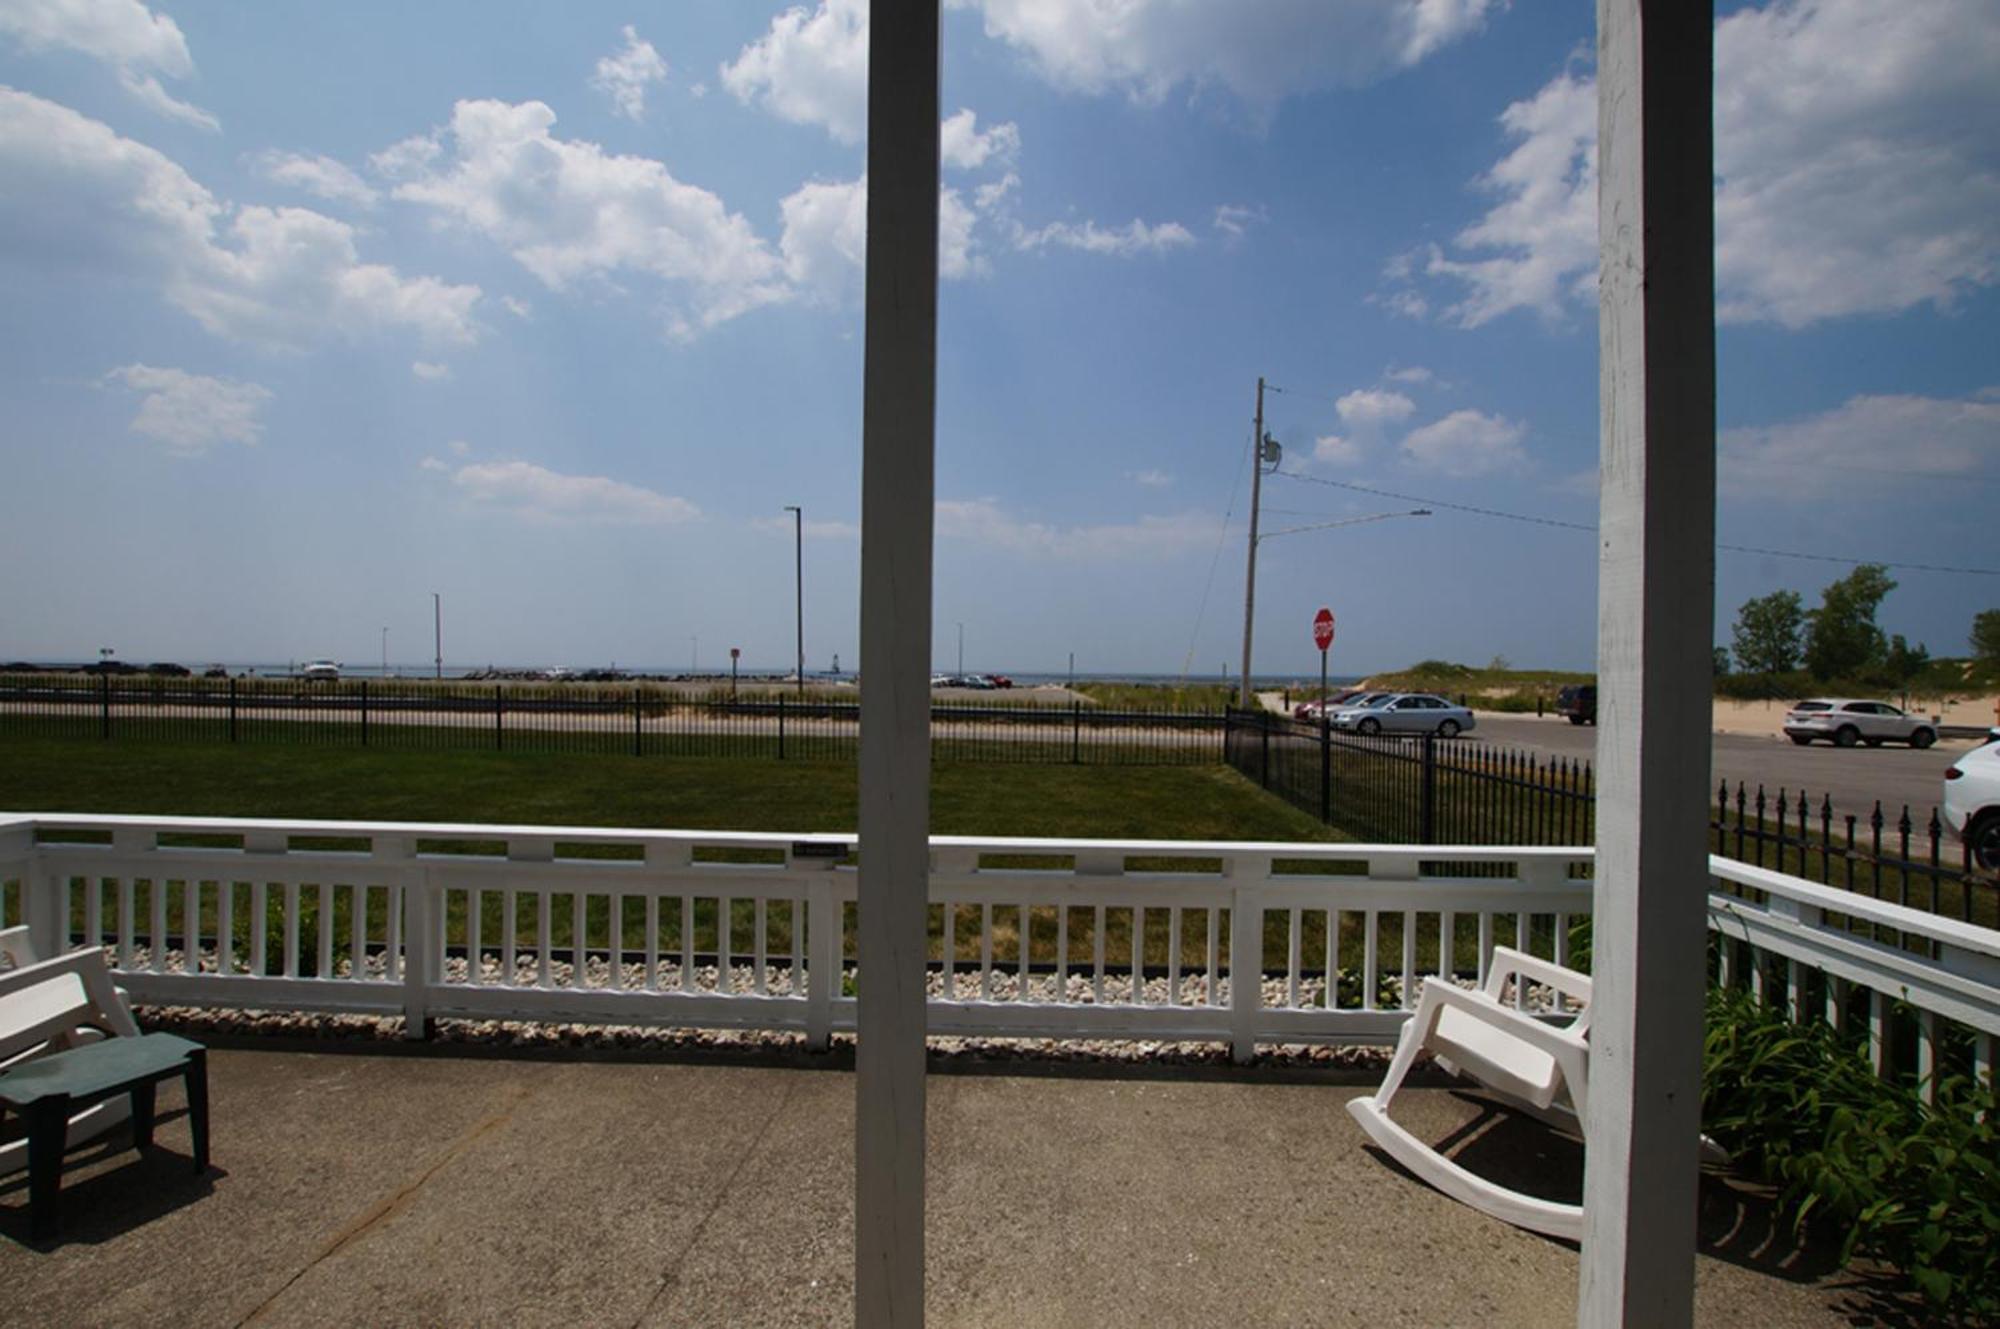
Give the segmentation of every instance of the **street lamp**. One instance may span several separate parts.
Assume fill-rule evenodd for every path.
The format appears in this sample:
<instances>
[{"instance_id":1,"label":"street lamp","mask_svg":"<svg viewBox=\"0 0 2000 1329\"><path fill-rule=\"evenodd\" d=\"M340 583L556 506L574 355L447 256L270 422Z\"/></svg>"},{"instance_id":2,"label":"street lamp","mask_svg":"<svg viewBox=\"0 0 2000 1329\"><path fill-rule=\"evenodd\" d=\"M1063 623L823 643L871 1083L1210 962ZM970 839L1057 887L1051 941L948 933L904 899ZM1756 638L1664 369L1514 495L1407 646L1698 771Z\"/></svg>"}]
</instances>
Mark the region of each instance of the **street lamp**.
<instances>
[{"instance_id":1,"label":"street lamp","mask_svg":"<svg viewBox=\"0 0 2000 1329\"><path fill-rule=\"evenodd\" d=\"M387 651L387 644L389 629L386 625L381 628L381 639L382 643L381 656L382 661L381 672L382 677L386 678L388 674Z\"/></svg>"},{"instance_id":2,"label":"street lamp","mask_svg":"<svg viewBox=\"0 0 2000 1329\"><path fill-rule=\"evenodd\" d=\"M793 513L795 518L795 599L796 621L796 678L798 695L803 696L804 672L802 564L802 507L795 505L786 505L785 510Z\"/></svg>"},{"instance_id":3,"label":"street lamp","mask_svg":"<svg viewBox=\"0 0 2000 1329\"><path fill-rule=\"evenodd\" d=\"M964 625L961 621L956 624L957 632L957 674L962 678L964 674L964 658L963 654L964 638Z\"/></svg>"},{"instance_id":4,"label":"street lamp","mask_svg":"<svg viewBox=\"0 0 2000 1329\"><path fill-rule=\"evenodd\" d=\"M440 681L442 676L441 669L442 662L441 639L441 600L439 593L433 592L434 606L434 627L436 652L435 667L435 677Z\"/></svg>"}]
</instances>

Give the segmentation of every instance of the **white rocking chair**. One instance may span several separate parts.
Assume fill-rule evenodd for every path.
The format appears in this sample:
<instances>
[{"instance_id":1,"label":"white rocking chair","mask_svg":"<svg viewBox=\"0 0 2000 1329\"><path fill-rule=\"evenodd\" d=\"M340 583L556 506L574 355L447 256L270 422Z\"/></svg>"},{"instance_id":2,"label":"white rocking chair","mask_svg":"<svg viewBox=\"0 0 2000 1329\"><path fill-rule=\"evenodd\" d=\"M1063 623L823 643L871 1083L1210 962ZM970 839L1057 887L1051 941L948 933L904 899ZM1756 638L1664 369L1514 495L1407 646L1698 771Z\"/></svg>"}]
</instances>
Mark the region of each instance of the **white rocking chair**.
<instances>
[{"instance_id":1,"label":"white rocking chair","mask_svg":"<svg viewBox=\"0 0 2000 1329\"><path fill-rule=\"evenodd\" d=\"M1450 1197L1512 1225L1559 1238L1581 1240L1582 1208L1512 1191L1469 1171L1421 1141L1387 1115L1391 1100L1421 1051L1429 1051L1446 1070L1466 1076L1537 1117L1574 1130L1587 1100L1590 977L1505 947L1495 947L1482 988L1462 989L1441 978L1426 981L1416 1010L1403 1029L1387 1075L1374 1095L1352 1099L1347 1107L1373 1142L1415 1175ZM1514 1006L1506 993L1510 982L1543 984L1570 999L1578 1007L1571 1020L1552 1020Z\"/></svg>"}]
</instances>

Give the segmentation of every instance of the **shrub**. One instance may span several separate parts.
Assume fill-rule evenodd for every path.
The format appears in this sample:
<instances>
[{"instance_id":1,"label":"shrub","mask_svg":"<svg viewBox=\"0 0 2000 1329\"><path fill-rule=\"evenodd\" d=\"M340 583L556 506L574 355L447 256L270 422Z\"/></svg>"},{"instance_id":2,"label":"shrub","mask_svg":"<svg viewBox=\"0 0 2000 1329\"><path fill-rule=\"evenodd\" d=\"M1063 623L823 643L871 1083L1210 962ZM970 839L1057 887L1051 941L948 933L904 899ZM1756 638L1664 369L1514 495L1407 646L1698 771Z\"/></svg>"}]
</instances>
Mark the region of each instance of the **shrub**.
<instances>
[{"instance_id":1,"label":"shrub","mask_svg":"<svg viewBox=\"0 0 2000 1329\"><path fill-rule=\"evenodd\" d=\"M1990 1090L1954 1077L1940 1083L1936 1104L1876 1076L1855 1044L1818 1021L1798 1025L1740 992L1711 989L1704 1051L1703 1116L1705 1130L1734 1153L1740 1166L1782 1187L1781 1204L1801 1230L1811 1221L1844 1232L1840 1257L1867 1256L1895 1266L1932 1311L1961 1323L1983 1323L2000 1316L2000 1129L1995 1123Z\"/></svg>"}]
</instances>

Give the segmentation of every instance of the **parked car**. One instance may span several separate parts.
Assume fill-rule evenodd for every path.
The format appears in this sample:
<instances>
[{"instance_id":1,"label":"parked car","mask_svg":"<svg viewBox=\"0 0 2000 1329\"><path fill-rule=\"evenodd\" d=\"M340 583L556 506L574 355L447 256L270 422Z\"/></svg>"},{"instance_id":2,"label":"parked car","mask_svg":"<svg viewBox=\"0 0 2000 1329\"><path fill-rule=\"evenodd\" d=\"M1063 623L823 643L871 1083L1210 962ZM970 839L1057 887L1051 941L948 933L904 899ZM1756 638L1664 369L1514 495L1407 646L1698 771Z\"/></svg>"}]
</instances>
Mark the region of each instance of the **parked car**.
<instances>
[{"instance_id":1,"label":"parked car","mask_svg":"<svg viewBox=\"0 0 2000 1329\"><path fill-rule=\"evenodd\" d=\"M1564 716L1574 725L1595 725L1597 721L1597 700L1595 684L1565 686L1558 692L1555 704L1557 714Z\"/></svg>"},{"instance_id":2,"label":"parked car","mask_svg":"<svg viewBox=\"0 0 2000 1329\"><path fill-rule=\"evenodd\" d=\"M2000 726L1990 730L1986 742L1956 760L1945 772L1943 807L1946 820L1960 836L1974 862L1982 869L2000 872Z\"/></svg>"},{"instance_id":3,"label":"parked car","mask_svg":"<svg viewBox=\"0 0 2000 1329\"><path fill-rule=\"evenodd\" d=\"M337 680L340 676L340 668L337 663L326 660L317 660L305 664L300 671L302 677L307 680Z\"/></svg>"},{"instance_id":4,"label":"parked car","mask_svg":"<svg viewBox=\"0 0 2000 1329\"><path fill-rule=\"evenodd\" d=\"M1937 740L1935 725L1920 716L1909 715L1886 702L1836 698L1818 698L1797 702L1785 716L1784 733L1796 744L1804 746L1822 738L1840 747L1853 747L1858 741L1872 747L1887 742L1907 743L1914 748L1928 748Z\"/></svg>"},{"instance_id":5,"label":"parked car","mask_svg":"<svg viewBox=\"0 0 2000 1329\"><path fill-rule=\"evenodd\" d=\"M1324 707L1330 712L1345 706L1358 706L1365 695L1362 690L1350 688L1331 692L1324 698ZM1293 708L1294 719L1316 721L1321 718L1322 700L1315 698L1300 703Z\"/></svg>"},{"instance_id":6,"label":"parked car","mask_svg":"<svg viewBox=\"0 0 2000 1329\"><path fill-rule=\"evenodd\" d=\"M1383 733L1432 733L1448 739L1475 728L1476 720L1469 709L1432 694L1378 694L1359 705L1347 705L1336 711L1331 722L1335 729L1370 736Z\"/></svg>"}]
</instances>

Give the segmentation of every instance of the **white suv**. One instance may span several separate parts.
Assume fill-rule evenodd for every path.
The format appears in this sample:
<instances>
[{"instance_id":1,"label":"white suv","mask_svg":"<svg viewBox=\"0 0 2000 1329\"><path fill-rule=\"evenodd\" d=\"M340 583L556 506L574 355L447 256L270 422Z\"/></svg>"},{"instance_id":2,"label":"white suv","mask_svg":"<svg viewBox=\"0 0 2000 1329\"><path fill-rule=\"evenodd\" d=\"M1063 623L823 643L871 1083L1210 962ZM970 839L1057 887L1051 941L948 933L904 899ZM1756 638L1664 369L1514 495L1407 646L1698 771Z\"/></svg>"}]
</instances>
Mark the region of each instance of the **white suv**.
<instances>
[{"instance_id":1,"label":"white suv","mask_svg":"<svg viewBox=\"0 0 2000 1329\"><path fill-rule=\"evenodd\" d=\"M2000 727L1990 731L1986 742L1958 759L1946 772L1943 798L1945 819L1962 838L1973 861L1985 870L2000 870Z\"/></svg>"},{"instance_id":2,"label":"white suv","mask_svg":"<svg viewBox=\"0 0 2000 1329\"><path fill-rule=\"evenodd\" d=\"M339 666L333 661L319 660L306 663L301 670L301 676L307 680L337 680L340 676Z\"/></svg>"},{"instance_id":3,"label":"white suv","mask_svg":"<svg viewBox=\"0 0 2000 1329\"><path fill-rule=\"evenodd\" d=\"M1937 739L1934 725L1920 716L1908 715L1892 705L1881 701L1822 698L1797 702L1785 717L1784 732L1794 743L1803 746L1821 738L1841 747L1853 747L1858 741L1872 747L1887 741L1905 743L1915 748L1929 748Z\"/></svg>"}]
</instances>

